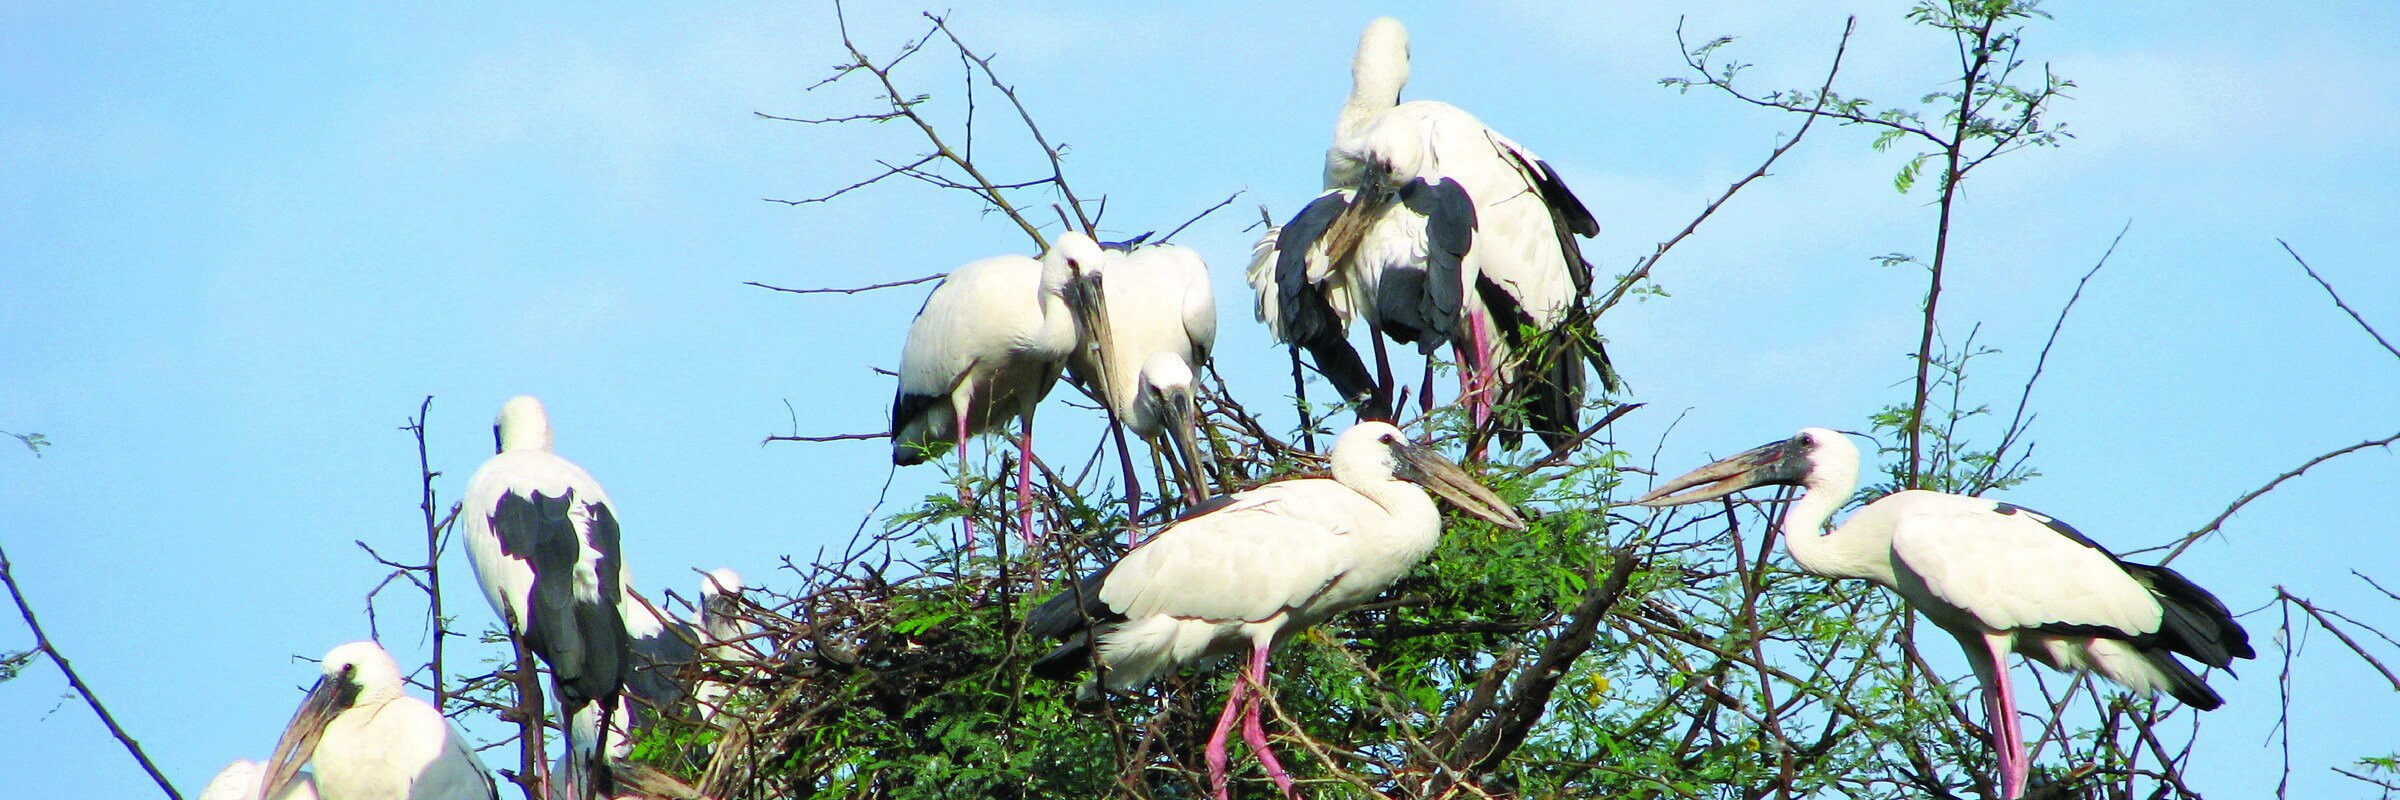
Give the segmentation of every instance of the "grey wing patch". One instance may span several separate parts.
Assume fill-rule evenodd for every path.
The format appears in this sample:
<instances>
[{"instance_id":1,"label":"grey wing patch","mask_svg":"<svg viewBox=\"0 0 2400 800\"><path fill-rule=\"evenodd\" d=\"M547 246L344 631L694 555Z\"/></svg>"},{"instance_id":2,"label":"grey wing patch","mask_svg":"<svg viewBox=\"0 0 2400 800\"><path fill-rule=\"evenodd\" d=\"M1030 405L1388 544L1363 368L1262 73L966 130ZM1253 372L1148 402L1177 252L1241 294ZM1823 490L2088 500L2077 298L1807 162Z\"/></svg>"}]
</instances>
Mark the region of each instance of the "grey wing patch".
<instances>
[{"instance_id":1,"label":"grey wing patch","mask_svg":"<svg viewBox=\"0 0 2400 800\"><path fill-rule=\"evenodd\" d=\"M626 721L630 727L642 727L653 714L671 709L684 698L683 684L676 680L678 671L698 658L698 650L692 643L702 635L693 626L678 620L664 620L661 630L650 636L630 637L628 645L633 658L625 680L625 689L643 702L635 704L635 719Z\"/></svg>"},{"instance_id":2,"label":"grey wing patch","mask_svg":"<svg viewBox=\"0 0 2400 800\"><path fill-rule=\"evenodd\" d=\"M1318 370L1347 401L1366 400L1376 392L1376 381L1344 334L1344 326L1324 288L1309 280L1306 254L1350 204L1340 193L1326 193L1311 202L1278 232L1275 277L1280 327L1288 343L1308 350Z\"/></svg>"},{"instance_id":3,"label":"grey wing patch","mask_svg":"<svg viewBox=\"0 0 2400 800\"><path fill-rule=\"evenodd\" d=\"M573 520L576 494L571 488L552 498L536 490L529 496L513 491L504 494L488 520L498 534L503 552L528 563L534 574L522 631L528 647L549 663L562 693L561 704L569 708L615 693L622 684L623 656L628 640L616 604L620 589L618 585L619 531L614 517L605 504L592 503L591 547L601 555L595 564L600 584L600 602L581 602L575 596L575 575L585 541Z\"/></svg>"},{"instance_id":4,"label":"grey wing patch","mask_svg":"<svg viewBox=\"0 0 2400 800\"><path fill-rule=\"evenodd\" d=\"M1473 246L1478 217L1474 202L1460 183L1448 178L1434 182L1413 180L1401 188L1399 199L1412 211L1425 217L1428 242L1424 296L1429 302L1427 322L1446 332L1454 326L1464 302L1463 259Z\"/></svg>"}]
</instances>

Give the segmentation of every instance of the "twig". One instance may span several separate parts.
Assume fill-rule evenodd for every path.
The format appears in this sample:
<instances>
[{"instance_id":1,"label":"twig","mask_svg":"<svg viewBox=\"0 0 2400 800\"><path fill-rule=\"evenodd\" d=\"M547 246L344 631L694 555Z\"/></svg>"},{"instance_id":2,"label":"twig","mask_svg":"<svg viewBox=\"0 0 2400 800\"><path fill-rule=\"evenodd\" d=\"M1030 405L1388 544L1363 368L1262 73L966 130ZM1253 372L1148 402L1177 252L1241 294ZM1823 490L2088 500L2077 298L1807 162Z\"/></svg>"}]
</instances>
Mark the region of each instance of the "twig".
<instances>
[{"instance_id":1,"label":"twig","mask_svg":"<svg viewBox=\"0 0 2400 800\"><path fill-rule=\"evenodd\" d=\"M784 441L803 442L825 442L855 440L872 440L889 438L890 434L886 432L871 432L869 433L852 433L817 436L769 436L762 440L762 446L768 442Z\"/></svg>"},{"instance_id":2,"label":"twig","mask_svg":"<svg viewBox=\"0 0 2400 800\"><path fill-rule=\"evenodd\" d=\"M747 281L743 284L778 292L797 294L856 294L864 292L917 284L938 280L946 277L947 273L937 273L917 278L849 288L812 288L798 289L775 286L753 281Z\"/></svg>"},{"instance_id":3,"label":"twig","mask_svg":"<svg viewBox=\"0 0 2400 800\"><path fill-rule=\"evenodd\" d=\"M2004 461L2003 455L2024 431L2025 415L2031 393L2046 367L2047 358L2059 337L2064 324L2088 283L2105 265L2130 227L2132 221L2128 220L2092 268L2080 278L2069 298L2062 307L2038 356L2036 363L2025 384L2010 423L2005 429L2000 442L1995 448L1977 483L1984 484L1993 479L1995 472Z\"/></svg>"},{"instance_id":4,"label":"twig","mask_svg":"<svg viewBox=\"0 0 2400 800\"><path fill-rule=\"evenodd\" d=\"M2207 524L2180 539L2160 561L2162 565L2174 559L2205 535L2217 531L2224 522L2246 505L2286 481L2299 476L2315 466L2336 457L2372 447L2388 446L2400 441L2400 432L2380 439L2370 440L2331 451L2313 458L2294 469L2277 476L2259 488L2243 495ZM2160 548L2147 548L2136 552L2147 552Z\"/></svg>"},{"instance_id":5,"label":"twig","mask_svg":"<svg viewBox=\"0 0 2400 800\"><path fill-rule=\"evenodd\" d=\"M1165 244L1182 231L1214 212L1228 205L1241 195L1243 191L1238 190L1221 201L1200 212L1158 239L1157 244Z\"/></svg>"},{"instance_id":6,"label":"twig","mask_svg":"<svg viewBox=\"0 0 2400 800\"><path fill-rule=\"evenodd\" d=\"M425 426L433 396L427 395L421 404L418 414L401 429L412 433L419 458L421 479L421 509L425 526L426 542L426 589L429 600L428 614L432 639L429 665L432 672L431 688L436 711L446 711L448 699L444 668L445 639L448 633L444 620L439 571L440 555L446 541L442 534L448 523L437 520L435 511L437 499L433 481L442 474L430 468Z\"/></svg>"},{"instance_id":7,"label":"twig","mask_svg":"<svg viewBox=\"0 0 2400 800\"><path fill-rule=\"evenodd\" d=\"M2276 588L2278 600L2294 604L2305 612L2320 626L2332 634L2386 678L2396 691L2400 691L2400 677L2376 658L2361 644L2352 638L2320 609L2305 599L2292 595L2279 584Z\"/></svg>"},{"instance_id":8,"label":"twig","mask_svg":"<svg viewBox=\"0 0 2400 800\"><path fill-rule=\"evenodd\" d=\"M2329 283L2320 276L2282 239L2278 237L2277 241L2295 261L2301 265L2306 273L2324 289L2340 309L2346 313L2380 344L2385 349L2396 357L2400 357L2400 350L2388 341L2357 312L2348 305Z\"/></svg>"},{"instance_id":9,"label":"twig","mask_svg":"<svg viewBox=\"0 0 2400 800\"><path fill-rule=\"evenodd\" d=\"M1753 181L1768 174L1768 170L1806 135L1819 115L1812 113L1792 136L1776 147L1755 170L1730 185L1684 228L1662 243L1631 272L1619 279L1618 284L1592 313L1596 317L1613 307L1637 284L1648 276L1655 265L1671 248L1690 235L1738 192ZM1847 20L1825 80L1817 96L1819 110L1828 96L1846 51L1847 43L1855 28L1856 17ZM1680 45L1681 37L1679 22L1678 39Z\"/></svg>"},{"instance_id":10,"label":"twig","mask_svg":"<svg viewBox=\"0 0 2400 800\"><path fill-rule=\"evenodd\" d=\"M49 638L22 594L4 549L0 549L0 583L4 583L35 640L35 648L57 665L70 684L110 731L171 800L182 800L182 796L147 756L138 743L128 735Z\"/></svg>"}]
</instances>

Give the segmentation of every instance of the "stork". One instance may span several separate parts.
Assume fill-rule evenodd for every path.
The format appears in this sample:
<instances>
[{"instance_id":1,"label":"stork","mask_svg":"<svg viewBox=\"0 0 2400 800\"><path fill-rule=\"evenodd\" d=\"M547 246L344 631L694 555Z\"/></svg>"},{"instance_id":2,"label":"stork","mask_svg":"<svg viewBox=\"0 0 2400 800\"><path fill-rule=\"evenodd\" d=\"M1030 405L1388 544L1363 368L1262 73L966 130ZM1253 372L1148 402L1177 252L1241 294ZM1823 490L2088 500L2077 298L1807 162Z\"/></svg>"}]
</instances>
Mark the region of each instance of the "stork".
<instances>
[{"instance_id":1,"label":"stork","mask_svg":"<svg viewBox=\"0 0 2400 800\"><path fill-rule=\"evenodd\" d=\"M296 773L294 779L285 785L280 793L272 797L266 797L263 792L267 771L266 763L245 759L236 759L214 776L201 792L199 800L318 800L313 777L305 771Z\"/></svg>"},{"instance_id":2,"label":"stork","mask_svg":"<svg viewBox=\"0 0 2400 800\"><path fill-rule=\"evenodd\" d=\"M608 796L614 789L601 739L631 669L632 655L623 610L627 582L621 553L619 522L606 493L588 472L553 452L553 438L542 403L529 395L508 400L495 422L496 453L471 478L462 509L470 554L484 592L518 648L519 690L538 698L527 653L548 664L562 719L573 721L567 728L569 796Z\"/></svg>"},{"instance_id":3,"label":"stork","mask_svg":"<svg viewBox=\"0 0 2400 800\"><path fill-rule=\"evenodd\" d=\"M1899 593L1909 606L1960 641L1982 687L2006 798L2022 796L2029 770L2008 675L2007 655L2012 652L2060 670L2096 673L2122 686L2150 695L2162 690L2198 710L2216 709L2224 701L2173 654L2230 671L2231 659L2255 657L2246 633L2218 599L2170 568L2125 562L2066 523L2017 505L1983 498L1916 490L1897 492L1870 503L1828 532L1824 526L1857 485L1858 449L1837 431L1808 427L1796 436L1723 459L1667 482L1635 502L1659 508L1708 500L1764 484L1802 487L1782 519L1786 551L1804 571L1830 577L1863 579Z\"/></svg>"},{"instance_id":4,"label":"stork","mask_svg":"<svg viewBox=\"0 0 2400 800\"><path fill-rule=\"evenodd\" d=\"M1226 740L1237 713L1243 717L1243 737L1267 773L1288 796L1294 784L1268 748L1258 709L1271 649L1306 628L1378 595L1431 553L1442 529L1441 515L1426 490L1491 523L1520 530L1525 523L1512 507L1453 463L1383 422L1367 421L1340 434L1330 454L1331 477L1294 479L1271 483L1203 505L1126 554L1123 558L1042 604L1027 617L1027 634L1062 642L1031 666L1036 677L1068 681L1097 657L1099 672L1081 691L1126 690L1200 659L1248 650L1247 670L1235 678L1205 753L1216 797L1227 797Z\"/></svg>"},{"instance_id":5,"label":"stork","mask_svg":"<svg viewBox=\"0 0 2400 800\"><path fill-rule=\"evenodd\" d=\"M963 440L997 430L1013 417L1021 422L1017 484L1020 535L1029 543L1033 540L1030 484L1034 408L1055 384L1077 343L1077 326L1063 294L1075 274L1103 261L1099 245L1083 233L1062 233L1039 260L1013 254L980 260L953 270L932 292L910 326L902 357L891 420L894 464L904 466L922 463L945 447L958 446L961 505L971 505ZM963 522L968 551L974 547L974 518L970 510Z\"/></svg>"},{"instance_id":6,"label":"stork","mask_svg":"<svg viewBox=\"0 0 2400 800\"><path fill-rule=\"evenodd\" d=\"M619 609L626 623L632 660L603 748L614 759L628 758L633 750L632 732L646 728L662 714L689 715L679 710L688 693L678 674L705 654L719 661L735 661L740 631L737 622L726 618L741 589L738 573L722 568L703 575L698 623L661 613L629 591ZM704 721L714 716L730 688L715 681L701 679L687 695L698 702L698 716ZM597 728L596 717L579 722L583 728ZM582 714L597 714L599 706L586 707Z\"/></svg>"},{"instance_id":7,"label":"stork","mask_svg":"<svg viewBox=\"0 0 2400 800\"><path fill-rule=\"evenodd\" d=\"M281 736L269 765L262 797L277 798L298 785L302 763L313 764L313 791L325 800L497 800L497 787L472 748L432 704L405 694L401 672L391 656L372 640L339 645L323 658L321 675Z\"/></svg>"},{"instance_id":8,"label":"stork","mask_svg":"<svg viewBox=\"0 0 2400 800\"><path fill-rule=\"evenodd\" d=\"M1150 445L1154 467L1163 451L1188 502L1198 503L1210 495L1196 440L1196 375L1207 359L1216 335L1215 305L1206 265L1196 250L1178 245L1134 245L1124 251L1106 250L1097 264L1087 264L1078 279L1098 286L1098 302L1083 302L1077 310L1091 348L1078 347L1069 362L1070 375L1106 403L1116 420ZM1138 505L1139 489L1129 456L1123 463L1129 506Z\"/></svg>"},{"instance_id":9,"label":"stork","mask_svg":"<svg viewBox=\"0 0 2400 800\"><path fill-rule=\"evenodd\" d=\"M726 664L749 664L755 657L754 651L743 642L748 627L741 616L743 585L740 575L728 567L710 571L704 580L701 592L700 615L701 625L707 637L707 652L711 660ZM711 721L722 711L734 687L713 679L703 679L692 692L702 721Z\"/></svg>"},{"instance_id":10,"label":"stork","mask_svg":"<svg viewBox=\"0 0 2400 800\"><path fill-rule=\"evenodd\" d=\"M1262 296L1260 310L1282 341L1310 349L1322 370L1349 399L1367 393L1357 359L1338 332L1351 312L1365 318L1376 353L1376 406L1389 401L1394 386L1381 335L1430 354L1443 344L1453 345L1459 363L1462 398L1480 428L1499 405L1522 406L1523 425L1556 446L1575 434L1585 390L1586 361L1613 390L1613 373L1582 301L1591 289L1591 271L1574 240L1599 234L1598 222L1545 161L1455 106L1435 101L1398 102L1409 73L1409 39L1402 23L1387 17L1369 23L1352 61L1354 87L1339 116L1324 170L1325 192L1273 233L1274 267L1255 260L1250 277ZM1518 441L1513 425L1502 432L1504 446ZM1431 366L1422 398L1431 407Z\"/></svg>"}]
</instances>

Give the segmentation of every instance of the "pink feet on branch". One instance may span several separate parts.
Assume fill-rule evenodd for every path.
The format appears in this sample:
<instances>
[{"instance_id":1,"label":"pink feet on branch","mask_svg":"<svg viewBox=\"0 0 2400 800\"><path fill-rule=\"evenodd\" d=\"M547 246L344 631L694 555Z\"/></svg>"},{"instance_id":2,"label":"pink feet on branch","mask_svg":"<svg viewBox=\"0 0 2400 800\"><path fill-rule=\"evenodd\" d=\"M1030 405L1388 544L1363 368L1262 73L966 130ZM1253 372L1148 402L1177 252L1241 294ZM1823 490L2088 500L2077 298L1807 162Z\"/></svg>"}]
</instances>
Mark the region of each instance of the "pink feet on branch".
<instances>
[{"instance_id":1,"label":"pink feet on branch","mask_svg":"<svg viewBox=\"0 0 2400 800\"><path fill-rule=\"evenodd\" d=\"M1228 758L1226 750L1227 738L1237 713L1241 716L1244 739L1268 775L1288 799L1298 800L1294 780L1271 751L1260 717L1269 651L1263 643L1255 644L1246 670L1237 676L1228 692L1227 701L1204 752L1204 758L1208 766L1211 791L1215 800L1229 800Z\"/></svg>"}]
</instances>

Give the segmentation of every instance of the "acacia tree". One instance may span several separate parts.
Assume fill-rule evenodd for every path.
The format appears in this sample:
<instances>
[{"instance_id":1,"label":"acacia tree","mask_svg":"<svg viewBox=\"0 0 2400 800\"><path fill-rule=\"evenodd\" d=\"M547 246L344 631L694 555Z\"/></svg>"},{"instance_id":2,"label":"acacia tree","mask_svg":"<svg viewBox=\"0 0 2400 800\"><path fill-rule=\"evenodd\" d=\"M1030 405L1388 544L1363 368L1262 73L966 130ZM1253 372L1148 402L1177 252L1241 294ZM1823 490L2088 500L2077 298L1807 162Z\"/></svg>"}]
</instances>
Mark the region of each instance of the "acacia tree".
<instances>
[{"instance_id":1,"label":"acacia tree","mask_svg":"<svg viewBox=\"0 0 2400 800\"><path fill-rule=\"evenodd\" d=\"M1551 452L1506 454L1474 466L1485 483L1532 514L1528 531L1506 533L1470 517L1449 519L1439 551L1386 595L1284 646L1269 703L1274 736L1310 797L1992 797L1990 756L1963 681L1934 674L1916 650L1909 611L1889 592L1797 573L1772 556L1778 500L1738 500L1656 514L1622 508L1630 477L1657 473L1612 426L1642 405L1606 396L1592 400L1597 421ZM1037 464L1036 512L1050 535L1023 552L1005 535L978 554L956 538L964 517L999 531L1013 514L938 492L887 515L836 553L790 565L794 577L742 600L744 647L698 660L677 678L732 686L730 701L708 722L673 713L643 735L627 785L663 797L1187 797L1207 794L1199 751L1231 671L1197 669L1134 693L1079 706L1072 687L1030 680L1025 666L1048 646L1025 639L1022 619L1033 603L1124 553L1120 531L1158 523L1112 501L1102 447L1083 464ZM1745 84L1729 37L1684 47L1686 73L1663 82L1798 116L1798 128L1585 306L1595 318L1629 298L1663 300L1654 268L1820 126L1870 130L1875 150L1907 149L1894 189L1936 193L1930 256L1881 259L1926 271L1921 335L1906 398L1866 420L1892 440L1893 466L1860 499L1911 486L1977 494L2035 479L2029 434L2036 384L2085 284L2107 263L2105 251L2063 304L2003 426L1977 377L1994 349L1938 314L1945 271L1978 268L1950 256L1959 189L2002 155L2062 143L2047 105L2071 84L2047 72L2026 81L2021 23L2042 13L2030 2L1925 0L1909 19L1957 45L1958 64L1935 75L1920 107L1875 105L1837 91L1850 28L1829 39L1825 79L1816 87L1759 93ZM942 16L925 14L923 33L888 49L853 40L837 3L842 60L818 86L864 84L877 106L812 115L760 115L801 125L889 124L921 134L923 150L877 161L855 183L785 203L806 207L893 182L965 194L1041 248L1058 229L1096 230L1106 201L1069 180L1069 159L997 70ZM2036 672L2043 703L2035 797L2199 797L2182 775L2199 732L2187 710ZM1211 382L1202 393L1201 420L1216 484L1237 488L1322 469L1314 447L1348 412L1300 404L1293 420L1258 411L1294 401ZM432 664L430 686L455 715L496 714L522 723L518 741L540 742L540 716L504 691L511 672L487 651L491 672L459 678ZM2284 642L2304 626L2321 626L2371 663L2390 639L2358 619L2281 592ZM438 519L425 470L426 565L383 561L394 577L435 591L448 522ZM1454 446L1490 435L1453 407L1407 422L1417 437ZM2256 497L2324 460L2400 440L2399 435L2335 450L2277 478L2166 548L2171 559ZM997 497L1015 467L1003 453L954 476L970 497ZM932 282L936 274L851 287L765 289L831 298ZM2389 788L2392 761L2366 759L2356 777ZM1269 796L1263 775L1239 774L1242 795ZM769 441L875 438L881 434L793 434ZM1169 231L1162 241L1232 201L1230 197ZM916 85L959 86L957 95L918 91ZM436 650L448 623L433 611ZM521 746L523 773L541 749Z\"/></svg>"}]
</instances>

